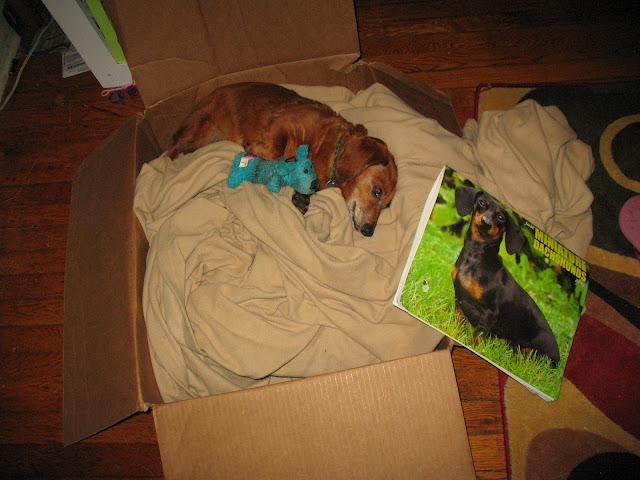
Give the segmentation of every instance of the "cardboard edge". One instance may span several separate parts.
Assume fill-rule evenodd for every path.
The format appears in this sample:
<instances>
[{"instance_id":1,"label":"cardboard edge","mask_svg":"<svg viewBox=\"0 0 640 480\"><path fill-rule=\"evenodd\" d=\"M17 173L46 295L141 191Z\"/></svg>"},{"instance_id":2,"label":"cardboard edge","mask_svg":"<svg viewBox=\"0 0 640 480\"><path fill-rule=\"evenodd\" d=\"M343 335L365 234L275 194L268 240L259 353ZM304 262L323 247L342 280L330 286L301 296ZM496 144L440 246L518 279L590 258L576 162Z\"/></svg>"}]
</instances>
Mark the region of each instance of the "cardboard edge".
<instances>
[{"instance_id":1,"label":"cardboard edge","mask_svg":"<svg viewBox=\"0 0 640 480\"><path fill-rule=\"evenodd\" d=\"M136 370L138 390L139 411L148 411L153 404L163 403L163 399L156 382L151 359L150 349L147 337L147 330L143 312L143 291L146 266L146 259L149 245L141 225L136 215L132 215L132 234L135 239L136 248L135 267L135 285L136 297L134 327ZM160 155L162 151L145 117L138 125L135 155L135 177L136 181L143 164L148 162ZM131 211L133 211L133 196L132 198Z\"/></svg>"},{"instance_id":2,"label":"cardboard edge","mask_svg":"<svg viewBox=\"0 0 640 480\"><path fill-rule=\"evenodd\" d=\"M462 136L462 130L459 124L449 94L433 88L403 72L383 63L377 62L372 62L368 64L372 71L376 82L383 84L393 91L398 97L425 117L437 120L445 129L458 136ZM435 117L432 112L438 112Z\"/></svg>"},{"instance_id":3,"label":"cardboard edge","mask_svg":"<svg viewBox=\"0 0 640 480\"><path fill-rule=\"evenodd\" d=\"M63 444L69 445L109 427L136 412L149 409L145 394L153 401L160 397L154 393L155 380L149 375L150 361L140 306L140 275L144 275L144 259L140 245L141 240L132 206L137 170L140 157L152 157L158 146L140 126L145 116L138 114L130 119L83 161L76 171L73 183L65 270L63 374ZM114 297L122 300L114 303Z\"/></svg>"},{"instance_id":4,"label":"cardboard edge","mask_svg":"<svg viewBox=\"0 0 640 480\"><path fill-rule=\"evenodd\" d=\"M104 327L106 333L115 329L100 325L108 318L97 319L97 324L91 322L89 312L96 299L104 295L100 288L93 286L109 280L99 250L111 248L108 232L103 232L95 219L102 216L112 201L106 201L100 187L101 167L105 157L111 158L117 149L113 143L124 144L124 148L132 148L139 116L134 116L115 132L82 162L75 172L73 181L65 271L64 292L64 304L63 367L64 371L63 414L63 443L68 445L107 427L127 415L133 413L133 407L125 392L125 396L119 398L117 406L99 410L100 403L107 399L106 392L100 391L99 378L101 374L95 360L105 359L107 341L98 341L95 332ZM120 320L115 328L119 333L127 325L122 319L127 317L128 304L114 313ZM123 374L118 376L123 385L130 388L134 386L131 375ZM130 364L133 356L121 351L123 363ZM117 287L109 285L110 295L115 295ZM97 236L101 243L92 241L88 234ZM124 300L130 297L125 291L121 291ZM111 178L112 185L117 180ZM125 265L125 278L128 273Z\"/></svg>"},{"instance_id":5,"label":"cardboard edge","mask_svg":"<svg viewBox=\"0 0 640 480\"><path fill-rule=\"evenodd\" d=\"M290 1L281 6L268 2L253 2L245 0L236 0L228 5L209 1L189 0L178 11L170 0L162 0L150 11L143 3L118 0L106 0L104 6L117 33L144 102L148 108L181 92L218 78L250 71L329 58L334 65L342 60L338 68L343 68L360 56L360 48L354 3L349 0L333 0L315 5ZM191 30L184 30L176 36L174 23L165 21L170 10L177 21L190 26ZM266 17L246 15L257 11L263 13ZM281 9L286 8L288 14L283 17ZM160 81L166 72L173 73ZM255 31L263 37L253 37ZM240 47L248 51L241 54ZM238 61L246 56L247 61Z\"/></svg>"},{"instance_id":6,"label":"cardboard edge","mask_svg":"<svg viewBox=\"0 0 640 480\"><path fill-rule=\"evenodd\" d=\"M273 385L154 407L154 416L164 472L167 479L250 478L305 478L310 477L341 478L443 478L444 471L447 478L475 478L475 471L450 352L444 350L352 369Z\"/></svg>"}]
</instances>

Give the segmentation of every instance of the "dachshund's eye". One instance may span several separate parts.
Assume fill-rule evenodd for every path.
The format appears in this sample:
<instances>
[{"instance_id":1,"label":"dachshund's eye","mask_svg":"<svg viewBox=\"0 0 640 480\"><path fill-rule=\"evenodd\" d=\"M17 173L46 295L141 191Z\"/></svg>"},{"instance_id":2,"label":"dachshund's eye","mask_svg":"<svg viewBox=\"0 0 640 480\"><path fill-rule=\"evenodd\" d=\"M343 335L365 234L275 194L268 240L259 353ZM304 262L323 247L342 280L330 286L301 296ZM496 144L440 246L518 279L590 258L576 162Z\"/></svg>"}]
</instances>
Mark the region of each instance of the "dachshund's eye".
<instances>
[{"instance_id":1,"label":"dachshund's eye","mask_svg":"<svg viewBox=\"0 0 640 480\"><path fill-rule=\"evenodd\" d=\"M497 221L500 223L504 223L506 222L506 218L504 214L501 211L497 216Z\"/></svg>"},{"instance_id":2,"label":"dachshund's eye","mask_svg":"<svg viewBox=\"0 0 640 480\"><path fill-rule=\"evenodd\" d=\"M379 198L382 196L383 191L380 187L376 186L374 186L372 194L373 192L374 197Z\"/></svg>"},{"instance_id":3,"label":"dachshund's eye","mask_svg":"<svg viewBox=\"0 0 640 480\"><path fill-rule=\"evenodd\" d=\"M485 200L481 199L479 199L478 202L477 201L479 207L484 209L486 207L486 203Z\"/></svg>"}]
</instances>

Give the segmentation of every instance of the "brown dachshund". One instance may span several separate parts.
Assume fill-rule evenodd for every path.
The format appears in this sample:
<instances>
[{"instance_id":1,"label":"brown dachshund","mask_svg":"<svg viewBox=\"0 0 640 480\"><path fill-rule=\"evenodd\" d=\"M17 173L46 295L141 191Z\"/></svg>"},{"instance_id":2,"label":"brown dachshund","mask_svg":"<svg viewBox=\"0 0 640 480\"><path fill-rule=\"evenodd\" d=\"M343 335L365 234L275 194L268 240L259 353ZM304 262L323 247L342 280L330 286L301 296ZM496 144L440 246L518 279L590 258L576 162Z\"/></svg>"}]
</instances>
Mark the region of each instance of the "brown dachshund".
<instances>
[{"instance_id":1,"label":"brown dachshund","mask_svg":"<svg viewBox=\"0 0 640 480\"><path fill-rule=\"evenodd\" d=\"M354 228L366 236L372 236L381 211L389 205L396 191L397 169L394 158L383 141L369 136L364 126L351 124L325 104L302 97L293 91L277 85L265 83L240 83L220 87L204 98L178 129L167 152L168 157L175 158L181 153L188 153L215 141L230 140L243 146L247 152L269 160L292 157L300 145L309 144L309 156L318 175L319 189L336 186L340 189L350 211ZM306 213L310 196L295 191L292 201L302 213Z\"/></svg>"}]
</instances>

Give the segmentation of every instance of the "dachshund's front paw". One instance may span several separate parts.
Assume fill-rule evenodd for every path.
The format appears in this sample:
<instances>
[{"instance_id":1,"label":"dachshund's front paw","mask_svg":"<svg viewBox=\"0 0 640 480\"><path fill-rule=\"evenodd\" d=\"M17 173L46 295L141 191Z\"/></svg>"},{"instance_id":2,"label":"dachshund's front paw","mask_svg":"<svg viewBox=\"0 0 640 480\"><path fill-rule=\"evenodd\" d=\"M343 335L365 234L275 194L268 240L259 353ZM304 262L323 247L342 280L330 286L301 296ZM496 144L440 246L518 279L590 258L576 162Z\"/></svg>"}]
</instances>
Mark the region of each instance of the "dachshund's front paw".
<instances>
[{"instance_id":1,"label":"dachshund's front paw","mask_svg":"<svg viewBox=\"0 0 640 480\"><path fill-rule=\"evenodd\" d=\"M474 346L478 347L485 337L486 336L490 335L490 334L485 328L481 327L476 327L473 332L472 337L473 335L473 342Z\"/></svg>"},{"instance_id":2,"label":"dachshund's front paw","mask_svg":"<svg viewBox=\"0 0 640 480\"><path fill-rule=\"evenodd\" d=\"M308 210L310 202L310 194L303 194L299 192L295 191L292 197L292 202L297 209L304 215Z\"/></svg>"}]
</instances>

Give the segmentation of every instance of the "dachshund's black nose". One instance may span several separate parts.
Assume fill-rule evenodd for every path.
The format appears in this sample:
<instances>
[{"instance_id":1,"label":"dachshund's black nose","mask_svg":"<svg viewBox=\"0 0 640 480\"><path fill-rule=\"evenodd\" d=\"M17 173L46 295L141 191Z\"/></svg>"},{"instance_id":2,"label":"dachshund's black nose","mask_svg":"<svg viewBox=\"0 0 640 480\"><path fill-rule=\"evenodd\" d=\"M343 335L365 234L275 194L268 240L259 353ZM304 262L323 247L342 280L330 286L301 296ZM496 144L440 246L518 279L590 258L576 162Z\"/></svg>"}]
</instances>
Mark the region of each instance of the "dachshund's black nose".
<instances>
[{"instance_id":1,"label":"dachshund's black nose","mask_svg":"<svg viewBox=\"0 0 640 480\"><path fill-rule=\"evenodd\" d=\"M312 181L310 185L311 190L315 192L316 191L317 191L319 187L319 183L317 179L316 179Z\"/></svg>"},{"instance_id":2,"label":"dachshund's black nose","mask_svg":"<svg viewBox=\"0 0 640 480\"><path fill-rule=\"evenodd\" d=\"M361 229L361 233L365 236L369 237L373 235L375 227L373 225L369 224L365 224Z\"/></svg>"}]
</instances>

